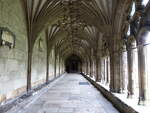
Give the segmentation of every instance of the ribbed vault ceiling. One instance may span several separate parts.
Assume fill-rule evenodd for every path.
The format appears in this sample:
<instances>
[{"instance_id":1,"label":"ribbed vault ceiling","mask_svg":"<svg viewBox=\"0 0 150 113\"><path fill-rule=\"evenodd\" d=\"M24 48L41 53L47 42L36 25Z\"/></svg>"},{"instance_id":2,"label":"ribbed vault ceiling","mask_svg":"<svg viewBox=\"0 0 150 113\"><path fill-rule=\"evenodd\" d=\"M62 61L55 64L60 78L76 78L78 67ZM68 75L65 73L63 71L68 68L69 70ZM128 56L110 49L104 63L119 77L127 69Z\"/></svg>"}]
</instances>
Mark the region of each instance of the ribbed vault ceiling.
<instances>
[{"instance_id":1,"label":"ribbed vault ceiling","mask_svg":"<svg viewBox=\"0 0 150 113\"><path fill-rule=\"evenodd\" d=\"M82 58L89 57L90 57L91 51L96 52L103 48L102 47L103 43L109 42L113 39L115 38L113 34L120 34L121 30L124 25L126 16L127 16L127 11L132 1L133 0L24 0L23 5L25 9L26 18L27 22L27 26L29 38L29 43L34 44L35 41L40 32L44 30L46 31L47 42L49 50L49 51L54 47L56 47L58 52L65 58L72 54L75 54Z\"/></svg>"}]
</instances>

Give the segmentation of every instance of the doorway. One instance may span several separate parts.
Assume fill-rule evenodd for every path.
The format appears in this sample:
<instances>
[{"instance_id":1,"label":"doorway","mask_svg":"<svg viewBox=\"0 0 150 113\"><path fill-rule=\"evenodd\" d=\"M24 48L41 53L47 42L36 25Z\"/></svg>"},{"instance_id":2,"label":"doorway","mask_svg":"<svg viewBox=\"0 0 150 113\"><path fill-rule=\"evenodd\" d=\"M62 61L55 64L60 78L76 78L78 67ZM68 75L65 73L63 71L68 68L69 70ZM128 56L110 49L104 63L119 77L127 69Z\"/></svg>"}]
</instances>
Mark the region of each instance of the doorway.
<instances>
[{"instance_id":1,"label":"doorway","mask_svg":"<svg viewBox=\"0 0 150 113\"><path fill-rule=\"evenodd\" d=\"M65 63L66 72L69 73L80 73L82 71L81 67L82 69L82 65L81 60L78 56L74 55L69 56L66 60Z\"/></svg>"}]
</instances>

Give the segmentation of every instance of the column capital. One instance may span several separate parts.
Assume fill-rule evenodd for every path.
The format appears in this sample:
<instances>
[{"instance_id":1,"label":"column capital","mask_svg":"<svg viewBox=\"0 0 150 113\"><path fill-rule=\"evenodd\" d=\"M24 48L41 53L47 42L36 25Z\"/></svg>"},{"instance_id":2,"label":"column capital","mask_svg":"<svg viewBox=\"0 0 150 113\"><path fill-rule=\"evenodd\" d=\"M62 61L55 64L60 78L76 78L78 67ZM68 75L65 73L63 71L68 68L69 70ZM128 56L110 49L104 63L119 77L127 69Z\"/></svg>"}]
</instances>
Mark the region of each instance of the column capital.
<instances>
[{"instance_id":1,"label":"column capital","mask_svg":"<svg viewBox=\"0 0 150 113\"><path fill-rule=\"evenodd\" d=\"M128 38L127 43L127 48L130 49L137 47L136 46L136 40L134 35L130 35Z\"/></svg>"},{"instance_id":2,"label":"column capital","mask_svg":"<svg viewBox=\"0 0 150 113\"><path fill-rule=\"evenodd\" d=\"M120 52L126 51L126 40L121 39L119 42L120 44Z\"/></svg>"}]
</instances>

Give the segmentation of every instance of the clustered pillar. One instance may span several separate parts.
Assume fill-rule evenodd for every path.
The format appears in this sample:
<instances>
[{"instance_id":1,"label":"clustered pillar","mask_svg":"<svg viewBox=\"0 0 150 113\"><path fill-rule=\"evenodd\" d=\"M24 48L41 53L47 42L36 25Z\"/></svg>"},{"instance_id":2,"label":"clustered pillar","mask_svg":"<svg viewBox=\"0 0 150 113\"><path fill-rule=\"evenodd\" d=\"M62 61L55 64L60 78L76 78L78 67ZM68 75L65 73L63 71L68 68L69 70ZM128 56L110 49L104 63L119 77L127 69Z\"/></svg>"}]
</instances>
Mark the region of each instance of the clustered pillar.
<instances>
[{"instance_id":1,"label":"clustered pillar","mask_svg":"<svg viewBox=\"0 0 150 113\"><path fill-rule=\"evenodd\" d=\"M150 63L148 60L149 58L150 57L146 54L150 53L147 51L149 51L148 47L149 49L149 44L150 42L148 42L147 38L150 38L146 36L147 32L145 31L142 32L146 32L142 34L145 34L143 35L139 35L138 40L138 62L139 78L139 103L137 104L143 104L141 105L149 104L150 98L150 90L149 92L150 85L149 87L150 83L149 84L150 80L150 74L148 73L149 67L148 67L150 64L147 63Z\"/></svg>"},{"instance_id":2,"label":"clustered pillar","mask_svg":"<svg viewBox=\"0 0 150 113\"><path fill-rule=\"evenodd\" d=\"M127 83L126 80L128 74L127 73L127 54L125 41L123 40L121 44L120 55L120 92L123 93L126 91L126 86L127 88L126 83Z\"/></svg>"},{"instance_id":3,"label":"clustered pillar","mask_svg":"<svg viewBox=\"0 0 150 113\"><path fill-rule=\"evenodd\" d=\"M150 92L148 89L150 86L150 82L149 84L150 79L150 75L147 71L148 69L147 62L148 57L147 56L147 48L149 47L149 43L145 42L146 39L145 39L141 36L138 37L138 44L136 38L134 35L127 36L127 40L123 40L118 37L121 35L116 35L116 40L110 43L112 44L108 51L110 52L106 53L102 50L100 54L102 55L91 55L90 57L86 63L86 74L88 74L92 77L95 77L95 81L98 82L104 83L107 85L109 84L110 91L112 92L119 93L123 93L127 92L127 98L133 98L134 95L135 97L135 93L139 92L139 103L137 104L145 104L149 103L150 97ZM138 62L138 72L136 72L136 66ZM138 57L138 59L135 58ZM139 89L139 91L136 90Z\"/></svg>"},{"instance_id":4,"label":"clustered pillar","mask_svg":"<svg viewBox=\"0 0 150 113\"><path fill-rule=\"evenodd\" d=\"M128 96L126 97L130 98L131 96L131 99L134 93L134 85L133 87L134 83L134 53L135 55L134 48L136 47L135 43L136 45L134 36L129 36L128 39L128 49L127 53L128 65L128 88L127 86L128 92Z\"/></svg>"}]
</instances>

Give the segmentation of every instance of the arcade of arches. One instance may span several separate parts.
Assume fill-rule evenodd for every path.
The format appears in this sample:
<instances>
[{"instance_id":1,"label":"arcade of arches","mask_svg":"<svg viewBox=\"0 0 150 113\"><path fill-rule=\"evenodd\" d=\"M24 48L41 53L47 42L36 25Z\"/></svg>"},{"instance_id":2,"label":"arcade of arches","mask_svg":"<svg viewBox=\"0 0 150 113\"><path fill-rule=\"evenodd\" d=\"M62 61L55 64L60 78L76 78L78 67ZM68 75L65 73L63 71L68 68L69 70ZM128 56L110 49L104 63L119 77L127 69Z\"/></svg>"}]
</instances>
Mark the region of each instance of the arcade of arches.
<instances>
[{"instance_id":1,"label":"arcade of arches","mask_svg":"<svg viewBox=\"0 0 150 113\"><path fill-rule=\"evenodd\" d=\"M52 79L57 78L65 72L72 73L79 73L94 80L95 84L99 84L103 88L107 87L109 93L119 95L126 95L125 99L135 101L137 107L143 107L143 109L147 108L150 104L150 4L149 0L0 0L0 102L0 106L6 104L10 100L14 99L23 94L30 94L38 86L51 83Z\"/></svg>"}]
</instances>

